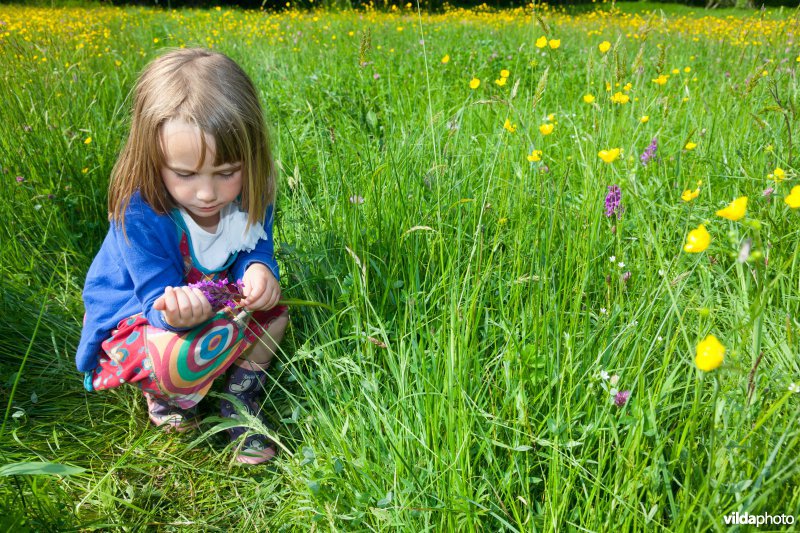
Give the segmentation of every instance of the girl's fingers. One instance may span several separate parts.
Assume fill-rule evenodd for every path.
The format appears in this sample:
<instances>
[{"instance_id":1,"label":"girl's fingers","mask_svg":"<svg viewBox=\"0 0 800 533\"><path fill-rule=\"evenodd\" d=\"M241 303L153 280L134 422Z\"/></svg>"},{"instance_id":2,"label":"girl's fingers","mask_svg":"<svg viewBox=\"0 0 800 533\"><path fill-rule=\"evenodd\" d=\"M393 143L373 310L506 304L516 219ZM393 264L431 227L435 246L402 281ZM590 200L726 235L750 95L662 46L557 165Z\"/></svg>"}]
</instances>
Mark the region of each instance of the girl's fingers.
<instances>
[{"instance_id":1,"label":"girl's fingers","mask_svg":"<svg viewBox=\"0 0 800 533\"><path fill-rule=\"evenodd\" d=\"M168 313L173 314L177 312L178 306L176 298L174 293L173 288L169 286L165 288L164 301L165 299L165 309Z\"/></svg>"},{"instance_id":2,"label":"girl's fingers","mask_svg":"<svg viewBox=\"0 0 800 533\"><path fill-rule=\"evenodd\" d=\"M185 291L176 288L175 292L177 303L178 313L178 317L183 320L190 318L192 313L191 304Z\"/></svg>"},{"instance_id":3,"label":"girl's fingers","mask_svg":"<svg viewBox=\"0 0 800 533\"><path fill-rule=\"evenodd\" d=\"M182 287L182 291L186 296L190 306L188 310L189 312L187 318L193 317L198 318L202 316L202 303L200 299L193 288L187 287Z\"/></svg>"},{"instance_id":4,"label":"girl's fingers","mask_svg":"<svg viewBox=\"0 0 800 533\"><path fill-rule=\"evenodd\" d=\"M259 284L255 284L257 285L252 286L250 291L246 299L246 305L251 306L255 304L263 295L263 287Z\"/></svg>"},{"instance_id":5,"label":"girl's fingers","mask_svg":"<svg viewBox=\"0 0 800 533\"><path fill-rule=\"evenodd\" d=\"M212 309L211 304L201 290L197 288L193 288L192 290L197 297L200 303L200 310L203 315L207 315L211 313Z\"/></svg>"}]
</instances>

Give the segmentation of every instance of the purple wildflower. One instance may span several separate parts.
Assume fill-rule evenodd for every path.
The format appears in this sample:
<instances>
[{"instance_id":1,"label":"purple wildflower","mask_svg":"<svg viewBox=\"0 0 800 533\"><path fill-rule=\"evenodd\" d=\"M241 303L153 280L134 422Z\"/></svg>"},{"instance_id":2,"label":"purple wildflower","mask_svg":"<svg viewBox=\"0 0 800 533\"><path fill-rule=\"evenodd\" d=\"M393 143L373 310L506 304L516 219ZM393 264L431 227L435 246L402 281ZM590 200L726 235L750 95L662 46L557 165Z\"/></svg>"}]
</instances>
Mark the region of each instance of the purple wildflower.
<instances>
[{"instance_id":1,"label":"purple wildflower","mask_svg":"<svg viewBox=\"0 0 800 533\"><path fill-rule=\"evenodd\" d=\"M769 198L773 193L775 188L771 187L766 188L762 193L764 197Z\"/></svg>"},{"instance_id":2,"label":"purple wildflower","mask_svg":"<svg viewBox=\"0 0 800 533\"><path fill-rule=\"evenodd\" d=\"M223 308L228 308L232 309L236 307L238 302L245 297L240 293L244 283L240 280L235 283L229 283L227 278L216 281L210 280L206 280L195 283L189 284L189 287L200 289L211 305L213 309L217 310Z\"/></svg>"},{"instance_id":3,"label":"purple wildflower","mask_svg":"<svg viewBox=\"0 0 800 533\"><path fill-rule=\"evenodd\" d=\"M649 145L641 155L640 158L641 163L645 166L652 160L656 157L657 147L658 143L657 138L653 138Z\"/></svg>"},{"instance_id":4,"label":"purple wildflower","mask_svg":"<svg viewBox=\"0 0 800 533\"><path fill-rule=\"evenodd\" d=\"M608 187L608 192L605 201L605 214L608 218L615 214L619 219L625 208L621 204L621 189L616 185L612 185Z\"/></svg>"},{"instance_id":5,"label":"purple wildflower","mask_svg":"<svg viewBox=\"0 0 800 533\"><path fill-rule=\"evenodd\" d=\"M22 176L17 176L16 179L17 182L20 183L24 182L25 180L26 179Z\"/></svg>"},{"instance_id":6,"label":"purple wildflower","mask_svg":"<svg viewBox=\"0 0 800 533\"><path fill-rule=\"evenodd\" d=\"M376 79L380 79L380 77L381 77L379 73L374 73L373 75L373 79L378 80Z\"/></svg>"},{"instance_id":7,"label":"purple wildflower","mask_svg":"<svg viewBox=\"0 0 800 533\"><path fill-rule=\"evenodd\" d=\"M623 275L622 277L622 281L626 283L628 282L628 281L631 277L631 273L630 271L626 271Z\"/></svg>"},{"instance_id":8,"label":"purple wildflower","mask_svg":"<svg viewBox=\"0 0 800 533\"><path fill-rule=\"evenodd\" d=\"M623 407L627 402L630 396L631 392L630 390L624 390L618 392L614 397L614 404L618 407Z\"/></svg>"}]
</instances>

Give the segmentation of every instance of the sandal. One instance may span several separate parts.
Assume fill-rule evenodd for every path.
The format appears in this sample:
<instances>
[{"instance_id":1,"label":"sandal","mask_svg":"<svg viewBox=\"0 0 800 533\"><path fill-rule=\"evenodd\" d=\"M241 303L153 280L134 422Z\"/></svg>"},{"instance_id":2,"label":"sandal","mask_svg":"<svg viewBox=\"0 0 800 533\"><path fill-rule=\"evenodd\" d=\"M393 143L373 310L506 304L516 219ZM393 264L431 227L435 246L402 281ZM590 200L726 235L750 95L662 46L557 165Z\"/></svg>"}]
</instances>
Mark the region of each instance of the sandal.
<instances>
[{"instance_id":1,"label":"sandal","mask_svg":"<svg viewBox=\"0 0 800 533\"><path fill-rule=\"evenodd\" d=\"M152 423L166 432L174 432L182 433L192 429L197 429L199 425L196 419L196 408L186 409L179 408L171 404L166 400L145 392L144 395L147 402L149 418Z\"/></svg>"},{"instance_id":2,"label":"sandal","mask_svg":"<svg viewBox=\"0 0 800 533\"><path fill-rule=\"evenodd\" d=\"M263 369L256 370L252 368L247 368L233 364L227 376L224 392L233 396L241 402L249 414L266 425L257 397L264 388L267 372ZM237 462L254 465L269 461L277 454L278 448L277 444L264 434L250 434L245 437L236 457ZM221 416L234 419L239 419L232 401L224 399L220 403ZM248 431L246 427L239 426L226 429L232 442L237 440Z\"/></svg>"}]
</instances>

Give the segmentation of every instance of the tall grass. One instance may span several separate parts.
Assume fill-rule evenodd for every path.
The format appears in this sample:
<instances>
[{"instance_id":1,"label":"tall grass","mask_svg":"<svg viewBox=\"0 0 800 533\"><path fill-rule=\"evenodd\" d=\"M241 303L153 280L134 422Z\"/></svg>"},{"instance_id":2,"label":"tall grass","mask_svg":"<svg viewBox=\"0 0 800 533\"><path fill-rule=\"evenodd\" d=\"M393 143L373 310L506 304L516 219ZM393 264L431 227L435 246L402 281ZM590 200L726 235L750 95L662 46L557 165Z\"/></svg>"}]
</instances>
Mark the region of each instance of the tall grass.
<instances>
[{"instance_id":1,"label":"tall grass","mask_svg":"<svg viewBox=\"0 0 800 533\"><path fill-rule=\"evenodd\" d=\"M403 8L387 12L254 12L94 8L53 10L3 6L0 143L1 289L0 374L6 415L0 448L1 463L48 461L86 468L74 476L0 476L3 525L17 529L261 529L552 530L723 530L723 515L738 512L800 515L798 455L800 401L787 387L800 381L798 215L782 201L797 180L797 15L768 13L732 18L644 11L636 16L604 7L578 17L539 8L540 21L527 10L450 12L429 18ZM166 46L211 45L238 60L259 86L273 135L280 176L276 234L284 295L333 305L335 312L303 307L292 309L292 325L272 373L265 409L285 450L269 467L243 468L215 428L216 397L202 404L207 421L198 435L170 436L149 426L141 396L131 389L85 394L73 362L83 312L80 292L86 270L106 231L105 194L108 176L126 132L128 93L140 69ZM693 366L695 344L711 332L728 348L722 368L705 374ZM686 233L705 221L714 241L702 255L681 252ZM714 213L742 194L750 197L747 219L730 223ZM621 186L623 217L604 217L603 200L611 184ZM657 137L659 158L644 166L638 156ZM701 196L687 204L679 196L700 179ZM597 152L622 147L621 159L603 164ZM632 391L625 406L614 405L610 388ZM766 177L780 166L790 179L777 185ZM745 238L753 242L749 260L736 261ZM533 43L544 34L562 45L540 49ZM632 98L628 104L612 104L608 97L619 90ZM552 135L539 134L541 123L556 123ZM542 150L542 162L526 160L533 149ZM505 86L498 85L501 68L511 71ZM660 73L671 76L663 87L652 82ZM607 39L614 47L603 55L597 45Z\"/></svg>"}]
</instances>

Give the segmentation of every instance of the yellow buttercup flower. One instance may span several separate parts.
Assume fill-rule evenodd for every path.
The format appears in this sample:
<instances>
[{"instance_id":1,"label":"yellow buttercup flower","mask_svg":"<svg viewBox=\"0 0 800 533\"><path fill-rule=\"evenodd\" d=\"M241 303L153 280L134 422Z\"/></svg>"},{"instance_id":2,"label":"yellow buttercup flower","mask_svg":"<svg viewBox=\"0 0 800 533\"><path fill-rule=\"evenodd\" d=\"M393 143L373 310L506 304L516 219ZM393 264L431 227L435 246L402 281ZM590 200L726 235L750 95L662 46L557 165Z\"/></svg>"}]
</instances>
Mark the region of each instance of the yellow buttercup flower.
<instances>
[{"instance_id":1,"label":"yellow buttercup flower","mask_svg":"<svg viewBox=\"0 0 800 533\"><path fill-rule=\"evenodd\" d=\"M693 200L699 196L700 189L696 188L693 192L689 189L688 189L683 192L681 196L681 199L686 202L689 202Z\"/></svg>"},{"instance_id":2,"label":"yellow buttercup flower","mask_svg":"<svg viewBox=\"0 0 800 533\"><path fill-rule=\"evenodd\" d=\"M471 89L477 89L480 85L480 80L476 78L474 78L470 81L469 85Z\"/></svg>"},{"instance_id":3,"label":"yellow buttercup flower","mask_svg":"<svg viewBox=\"0 0 800 533\"><path fill-rule=\"evenodd\" d=\"M527 157L528 161L532 162L536 162L541 161L542 154L542 150L533 150Z\"/></svg>"},{"instance_id":4,"label":"yellow buttercup flower","mask_svg":"<svg viewBox=\"0 0 800 533\"><path fill-rule=\"evenodd\" d=\"M793 187L789 195L785 197L784 201L790 208L795 209L800 207L800 185Z\"/></svg>"},{"instance_id":5,"label":"yellow buttercup flower","mask_svg":"<svg viewBox=\"0 0 800 533\"><path fill-rule=\"evenodd\" d=\"M587 94L583 96L583 101L588 104L595 102L595 97L591 94Z\"/></svg>"},{"instance_id":6,"label":"yellow buttercup flower","mask_svg":"<svg viewBox=\"0 0 800 533\"><path fill-rule=\"evenodd\" d=\"M726 208L716 211L717 215L732 221L737 221L744 217L746 212L748 198L744 196L736 199L729 204Z\"/></svg>"},{"instance_id":7,"label":"yellow buttercup flower","mask_svg":"<svg viewBox=\"0 0 800 533\"><path fill-rule=\"evenodd\" d=\"M539 130L542 135L547 135L551 134L555 126L551 123L547 124L543 124L539 126Z\"/></svg>"},{"instance_id":8,"label":"yellow buttercup flower","mask_svg":"<svg viewBox=\"0 0 800 533\"><path fill-rule=\"evenodd\" d=\"M605 53L611 48L611 43L608 41L603 41L603 42L599 44L598 49L599 47L600 52Z\"/></svg>"},{"instance_id":9,"label":"yellow buttercup flower","mask_svg":"<svg viewBox=\"0 0 800 533\"><path fill-rule=\"evenodd\" d=\"M546 36L542 36L536 40L535 44L537 48L543 48L547 46L547 40Z\"/></svg>"},{"instance_id":10,"label":"yellow buttercup flower","mask_svg":"<svg viewBox=\"0 0 800 533\"><path fill-rule=\"evenodd\" d=\"M446 55L441 59L441 63L446 64L450 61L450 57L449 55Z\"/></svg>"},{"instance_id":11,"label":"yellow buttercup flower","mask_svg":"<svg viewBox=\"0 0 800 533\"><path fill-rule=\"evenodd\" d=\"M500 77L504 78L508 78L510 74L509 70L505 69L502 69L500 73Z\"/></svg>"},{"instance_id":12,"label":"yellow buttercup flower","mask_svg":"<svg viewBox=\"0 0 800 533\"><path fill-rule=\"evenodd\" d=\"M90 144L92 141L92 137L88 137L84 140L84 144Z\"/></svg>"},{"instance_id":13,"label":"yellow buttercup flower","mask_svg":"<svg viewBox=\"0 0 800 533\"><path fill-rule=\"evenodd\" d=\"M649 117L648 115L644 115L638 120L642 123L645 123L649 121Z\"/></svg>"},{"instance_id":14,"label":"yellow buttercup flower","mask_svg":"<svg viewBox=\"0 0 800 533\"><path fill-rule=\"evenodd\" d=\"M551 39L548 43L548 44L551 49L555 49L559 48L561 43L560 39Z\"/></svg>"},{"instance_id":15,"label":"yellow buttercup flower","mask_svg":"<svg viewBox=\"0 0 800 533\"><path fill-rule=\"evenodd\" d=\"M509 119L506 119L503 126L508 132L513 133L516 131L516 125L511 123Z\"/></svg>"},{"instance_id":16,"label":"yellow buttercup flower","mask_svg":"<svg viewBox=\"0 0 800 533\"><path fill-rule=\"evenodd\" d=\"M781 181L785 179L786 177L785 171L782 168L778 167L772 173L768 175L768 178L773 179L776 181Z\"/></svg>"},{"instance_id":17,"label":"yellow buttercup flower","mask_svg":"<svg viewBox=\"0 0 800 533\"><path fill-rule=\"evenodd\" d=\"M656 79L652 79L652 82L662 86L667 83L668 78L667 76L662 74L663 75L659 75Z\"/></svg>"},{"instance_id":18,"label":"yellow buttercup flower","mask_svg":"<svg viewBox=\"0 0 800 533\"><path fill-rule=\"evenodd\" d=\"M700 370L708 372L718 368L723 362L726 349L713 334L709 334L701 341L696 345L696 351L695 364Z\"/></svg>"},{"instance_id":19,"label":"yellow buttercup flower","mask_svg":"<svg viewBox=\"0 0 800 533\"><path fill-rule=\"evenodd\" d=\"M503 86L506 84L507 78L503 77L500 78L495 80L495 82L497 85L502 87Z\"/></svg>"},{"instance_id":20,"label":"yellow buttercup flower","mask_svg":"<svg viewBox=\"0 0 800 533\"><path fill-rule=\"evenodd\" d=\"M688 233L684 247L684 251L688 253L699 253L705 251L709 245L712 238L706 229L705 225L701 224L696 229L692 230Z\"/></svg>"},{"instance_id":21,"label":"yellow buttercup flower","mask_svg":"<svg viewBox=\"0 0 800 533\"><path fill-rule=\"evenodd\" d=\"M619 158L621 152L620 148L614 148L607 150L602 150L598 152L598 156L606 163L611 163Z\"/></svg>"},{"instance_id":22,"label":"yellow buttercup flower","mask_svg":"<svg viewBox=\"0 0 800 533\"><path fill-rule=\"evenodd\" d=\"M687 142L684 148L688 151L694 150L696 148L697 144L693 142Z\"/></svg>"},{"instance_id":23,"label":"yellow buttercup flower","mask_svg":"<svg viewBox=\"0 0 800 533\"><path fill-rule=\"evenodd\" d=\"M627 95L621 92L617 92L610 98L612 102L620 104L625 104L629 102L631 98Z\"/></svg>"}]
</instances>

